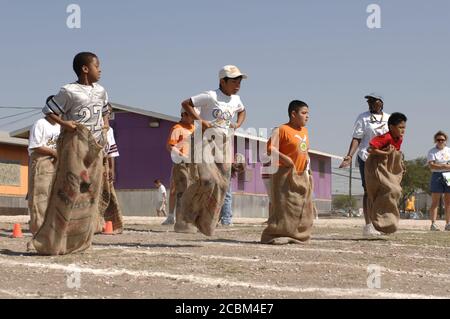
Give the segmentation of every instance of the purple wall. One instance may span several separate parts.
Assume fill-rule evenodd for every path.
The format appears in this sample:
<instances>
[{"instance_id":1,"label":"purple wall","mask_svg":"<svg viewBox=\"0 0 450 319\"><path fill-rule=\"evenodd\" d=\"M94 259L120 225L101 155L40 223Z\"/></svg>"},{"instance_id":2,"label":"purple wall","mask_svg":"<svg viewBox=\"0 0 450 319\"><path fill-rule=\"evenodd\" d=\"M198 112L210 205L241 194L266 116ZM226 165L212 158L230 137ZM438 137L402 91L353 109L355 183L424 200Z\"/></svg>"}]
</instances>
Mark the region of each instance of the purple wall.
<instances>
[{"instance_id":1,"label":"purple wall","mask_svg":"<svg viewBox=\"0 0 450 319\"><path fill-rule=\"evenodd\" d=\"M121 113L117 112L111 124L114 130L116 142L119 149L120 156L116 161L116 189L147 189L154 188L153 181L158 178L162 180L164 185L169 186L172 163L170 155L165 146L170 130L174 123L160 119L160 128L150 128L149 123L152 118L142 115L131 113Z\"/></svg>"},{"instance_id":2,"label":"purple wall","mask_svg":"<svg viewBox=\"0 0 450 319\"><path fill-rule=\"evenodd\" d=\"M310 154L311 162L311 169L313 174L314 186L314 195L316 199L323 199L332 200L332 181L331 162L331 158L314 154Z\"/></svg>"},{"instance_id":3,"label":"purple wall","mask_svg":"<svg viewBox=\"0 0 450 319\"><path fill-rule=\"evenodd\" d=\"M116 159L116 189L147 189L154 188L153 181L158 178L162 180L165 186L169 188L172 163L170 155L165 146L170 129L175 123L160 119L160 128L149 128L150 117L133 113L125 113L117 112L111 125L114 129L116 141L121 156ZM312 168L315 185L314 190L315 198L331 200L331 158L311 154ZM247 174L232 179L232 188L234 192L240 192L258 194L267 194L260 174L262 163L247 164ZM257 157L258 153L253 155L247 138L245 145L245 153L247 160L252 156ZM237 148L237 142L235 138L235 151ZM265 144L260 145L265 148Z\"/></svg>"}]
</instances>

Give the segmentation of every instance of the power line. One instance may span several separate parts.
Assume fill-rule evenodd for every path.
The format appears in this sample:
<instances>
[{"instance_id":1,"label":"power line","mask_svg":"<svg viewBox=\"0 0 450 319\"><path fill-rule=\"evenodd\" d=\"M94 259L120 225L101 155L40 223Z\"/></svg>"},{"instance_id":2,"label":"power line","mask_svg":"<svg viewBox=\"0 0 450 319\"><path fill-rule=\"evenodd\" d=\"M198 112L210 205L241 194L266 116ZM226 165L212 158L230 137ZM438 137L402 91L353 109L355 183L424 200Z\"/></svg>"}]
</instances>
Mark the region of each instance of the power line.
<instances>
[{"instance_id":1,"label":"power line","mask_svg":"<svg viewBox=\"0 0 450 319\"><path fill-rule=\"evenodd\" d=\"M16 109L20 110L24 109L23 110L27 109L34 110L43 109L39 107L10 107L0 106L0 109Z\"/></svg>"},{"instance_id":2,"label":"power line","mask_svg":"<svg viewBox=\"0 0 450 319\"><path fill-rule=\"evenodd\" d=\"M37 115L41 114L42 112L40 111L38 112L36 112L32 114L30 114L24 117L11 122L9 122L3 125L8 126L24 120L34 117Z\"/></svg>"},{"instance_id":3,"label":"power line","mask_svg":"<svg viewBox=\"0 0 450 319\"><path fill-rule=\"evenodd\" d=\"M20 113L15 114L3 117L0 118L0 120L3 120L11 118L18 116L19 116L33 112L33 110L30 110Z\"/></svg>"},{"instance_id":4,"label":"power line","mask_svg":"<svg viewBox=\"0 0 450 319\"><path fill-rule=\"evenodd\" d=\"M349 175L340 174L338 173L332 172L332 175L334 175L342 177L349 178ZM361 178L356 177L352 177L353 180L361 180Z\"/></svg>"}]
</instances>

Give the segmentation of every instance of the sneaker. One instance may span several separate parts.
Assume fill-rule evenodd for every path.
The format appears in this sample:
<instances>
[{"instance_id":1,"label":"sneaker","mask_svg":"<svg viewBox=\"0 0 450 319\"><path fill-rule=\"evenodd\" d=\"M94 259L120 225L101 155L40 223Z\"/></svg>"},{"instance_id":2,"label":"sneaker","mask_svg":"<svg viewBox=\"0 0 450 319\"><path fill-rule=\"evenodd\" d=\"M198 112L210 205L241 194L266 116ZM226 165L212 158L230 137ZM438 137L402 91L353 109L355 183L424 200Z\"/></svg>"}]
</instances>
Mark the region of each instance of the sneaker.
<instances>
[{"instance_id":1,"label":"sneaker","mask_svg":"<svg viewBox=\"0 0 450 319\"><path fill-rule=\"evenodd\" d=\"M445 230L446 231L450 231L450 223L446 225Z\"/></svg>"},{"instance_id":2,"label":"sneaker","mask_svg":"<svg viewBox=\"0 0 450 319\"><path fill-rule=\"evenodd\" d=\"M175 220L173 215L169 215L166 219L161 225L173 225L175 224Z\"/></svg>"},{"instance_id":3,"label":"sneaker","mask_svg":"<svg viewBox=\"0 0 450 319\"><path fill-rule=\"evenodd\" d=\"M366 237L373 237L380 236L381 234L380 232L376 230L372 224L370 224L365 226L364 225L363 232L363 236Z\"/></svg>"},{"instance_id":4,"label":"sneaker","mask_svg":"<svg viewBox=\"0 0 450 319\"><path fill-rule=\"evenodd\" d=\"M433 231L441 231L438 226L434 223L432 224L431 225L430 230ZM444 228L447 229L447 227Z\"/></svg>"}]
</instances>

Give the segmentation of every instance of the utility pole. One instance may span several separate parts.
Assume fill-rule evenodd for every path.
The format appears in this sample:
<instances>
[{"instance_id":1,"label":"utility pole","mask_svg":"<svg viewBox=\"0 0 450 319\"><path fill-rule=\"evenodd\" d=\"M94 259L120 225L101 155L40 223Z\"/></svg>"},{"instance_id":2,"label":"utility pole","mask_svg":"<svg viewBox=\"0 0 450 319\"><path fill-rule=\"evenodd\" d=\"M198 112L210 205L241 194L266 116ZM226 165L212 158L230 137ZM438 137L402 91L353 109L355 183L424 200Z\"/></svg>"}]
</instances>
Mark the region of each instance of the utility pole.
<instances>
[{"instance_id":1,"label":"utility pole","mask_svg":"<svg viewBox=\"0 0 450 319\"><path fill-rule=\"evenodd\" d=\"M350 166L349 177L349 200L348 213L348 217L352 217L352 179L353 161L352 161Z\"/></svg>"}]
</instances>

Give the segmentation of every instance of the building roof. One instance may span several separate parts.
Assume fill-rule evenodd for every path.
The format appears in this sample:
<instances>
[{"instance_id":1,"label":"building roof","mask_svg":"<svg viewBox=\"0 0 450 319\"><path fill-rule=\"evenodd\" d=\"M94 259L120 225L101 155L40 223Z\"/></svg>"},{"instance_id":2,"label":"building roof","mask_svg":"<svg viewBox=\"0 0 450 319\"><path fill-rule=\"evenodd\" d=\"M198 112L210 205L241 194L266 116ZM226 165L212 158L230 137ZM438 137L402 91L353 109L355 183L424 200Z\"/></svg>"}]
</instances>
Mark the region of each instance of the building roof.
<instances>
[{"instance_id":1,"label":"building roof","mask_svg":"<svg viewBox=\"0 0 450 319\"><path fill-rule=\"evenodd\" d=\"M28 139L29 137L29 131L31 130L32 126L33 125L30 125L23 128L10 132L10 136L14 138L24 139Z\"/></svg>"},{"instance_id":2,"label":"building roof","mask_svg":"<svg viewBox=\"0 0 450 319\"><path fill-rule=\"evenodd\" d=\"M160 113L133 107L111 102L114 111L116 110L133 113L142 115L158 119L166 120L172 122L177 122L181 119L178 117L172 116ZM29 135L29 131L32 127L31 125L24 128L14 131L10 133L13 137L21 139L28 139ZM269 140L263 137L260 137L243 132L236 132L235 136L243 138L247 138L265 143ZM342 159L342 157L340 156L314 150L310 150L311 155L312 154L338 159Z\"/></svg>"},{"instance_id":3,"label":"building roof","mask_svg":"<svg viewBox=\"0 0 450 319\"><path fill-rule=\"evenodd\" d=\"M143 115L159 119L161 119L173 122L178 122L180 119L180 117L176 117L164 114L146 110L139 108L131 107L115 103L111 103L113 110L119 110Z\"/></svg>"},{"instance_id":4,"label":"building roof","mask_svg":"<svg viewBox=\"0 0 450 319\"><path fill-rule=\"evenodd\" d=\"M24 146L28 147L28 141L27 139L11 137L7 132L0 131L0 144L14 145L19 146Z\"/></svg>"}]
</instances>

